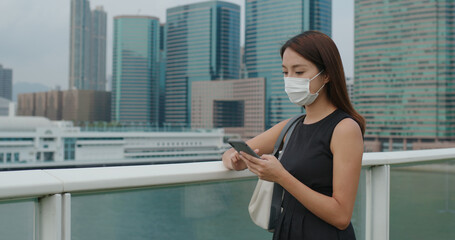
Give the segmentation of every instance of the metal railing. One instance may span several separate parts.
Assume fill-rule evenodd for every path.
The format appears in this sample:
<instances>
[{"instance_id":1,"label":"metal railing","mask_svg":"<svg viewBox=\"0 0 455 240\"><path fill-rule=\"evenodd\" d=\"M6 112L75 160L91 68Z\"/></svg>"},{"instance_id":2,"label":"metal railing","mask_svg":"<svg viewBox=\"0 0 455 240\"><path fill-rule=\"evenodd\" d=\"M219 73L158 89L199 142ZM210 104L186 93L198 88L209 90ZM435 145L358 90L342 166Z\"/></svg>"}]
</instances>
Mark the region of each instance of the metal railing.
<instances>
[{"instance_id":1,"label":"metal railing","mask_svg":"<svg viewBox=\"0 0 455 240\"><path fill-rule=\"evenodd\" d=\"M168 186L195 183L256 178L250 171L242 171L238 172L226 170L220 161L215 162L206 162L154 165L102 167L93 168L56 169L36 170L8 171L0 172L0 201L15 201L30 198L38 198L35 208L35 216L36 226L34 230L35 239L44 240L71 240L71 198L72 194L125 190L161 186ZM431 162L455 159L455 149L438 149L436 150L426 150L395 152L371 153L365 153L362 162L366 175L366 206L365 239L374 240L389 239L390 184L390 165L413 163Z\"/></svg>"}]
</instances>

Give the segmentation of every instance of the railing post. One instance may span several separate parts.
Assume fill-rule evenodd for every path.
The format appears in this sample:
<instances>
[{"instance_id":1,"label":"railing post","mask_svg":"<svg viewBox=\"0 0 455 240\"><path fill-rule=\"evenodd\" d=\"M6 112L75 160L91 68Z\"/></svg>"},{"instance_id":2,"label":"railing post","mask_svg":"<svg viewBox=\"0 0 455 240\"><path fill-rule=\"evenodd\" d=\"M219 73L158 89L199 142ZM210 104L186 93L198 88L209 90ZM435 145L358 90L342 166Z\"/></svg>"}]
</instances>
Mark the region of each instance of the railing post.
<instances>
[{"instance_id":1,"label":"railing post","mask_svg":"<svg viewBox=\"0 0 455 240\"><path fill-rule=\"evenodd\" d=\"M63 196L62 203L62 229L62 234L63 240L71 240L71 194L66 192Z\"/></svg>"},{"instance_id":2,"label":"railing post","mask_svg":"<svg viewBox=\"0 0 455 240\"><path fill-rule=\"evenodd\" d=\"M39 198L38 203L38 227L37 231L38 236L38 240L62 240L62 224L61 220L62 212L62 198L61 194L55 194L45 197Z\"/></svg>"},{"instance_id":3,"label":"railing post","mask_svg":"<svg viewBox=\"0 0 455 240\"><path fill-rule=\"evenodd\" d=\"M379 166L374 166L366 171L366 240L389 240L389 225L390 203L390 165L381 165Z\"/></svg>"},{"instance_id":4,"label":"railing post","mask_svg":"<svg viewBox=\"0 0 455 240\"><path fill-rule=\"evenodd\" d=\"M71 240L71 195L67 193L68 194L56 194L39 198L37 206L38 208L36 212L37 214L35 218L37 222L35 225L37 226L36 231L36 239L41 240Z\"/></svg>"}]
</instances>

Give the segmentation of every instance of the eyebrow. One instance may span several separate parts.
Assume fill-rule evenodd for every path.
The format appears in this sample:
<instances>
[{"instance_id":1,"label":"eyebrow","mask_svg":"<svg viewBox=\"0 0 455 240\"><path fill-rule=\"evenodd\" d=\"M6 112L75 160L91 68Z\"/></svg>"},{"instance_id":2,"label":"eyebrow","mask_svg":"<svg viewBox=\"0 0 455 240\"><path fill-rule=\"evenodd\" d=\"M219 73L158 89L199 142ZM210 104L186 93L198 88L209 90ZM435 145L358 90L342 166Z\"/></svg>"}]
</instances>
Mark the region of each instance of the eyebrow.
<instances>
[{"instance_id":1,"label":"eyebrow","mask_svg":"<svg viewBox=\"0 0 455 240\"><path fill-rule=\"evenodd\" d=\"M294 64L296 65L292 65L291 68L300 67L305 67L308 65L304 64ZM282 67L286 68L286 66L282 65Z\"/></svg>"}]
</instances>

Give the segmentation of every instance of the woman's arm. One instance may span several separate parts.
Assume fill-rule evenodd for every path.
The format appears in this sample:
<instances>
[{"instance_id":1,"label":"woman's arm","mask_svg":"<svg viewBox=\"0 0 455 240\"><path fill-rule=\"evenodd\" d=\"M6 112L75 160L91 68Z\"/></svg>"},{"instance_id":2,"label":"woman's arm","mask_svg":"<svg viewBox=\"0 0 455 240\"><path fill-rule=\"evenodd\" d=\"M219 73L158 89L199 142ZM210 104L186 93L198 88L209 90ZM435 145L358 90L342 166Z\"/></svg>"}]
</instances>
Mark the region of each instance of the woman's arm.
<instances>
[{"instance_id":1,"label":"woman's arm","mask_svg":"<svg viewBox=\"0 0 455 240\"><path fill-rule=\"evenodd\" d=\"M258 159L246 154L241 154L240 159L244 160L250 170L256 174L262 179L277 182L291 194L311 212L323 220L341 230L346 229L350 222L353 210L359 180L363 150L363 140L360 128L354 120L349 118L341 121L336 127L332 136L331 147L333 155L333 192L332 197L319 193L311 189L302 183L283 168L281 164L274 156L268 155L261 156L264 159Z\"/></svg>"},{"instance_id":2,"label":"woman's arm","mask_svg":"<svg viewBox=\"0 0 455 240\"><path fill-rule=\"evenodd\" d=\"M257 136L251 139L246 142L250 147L251 149L255 150L260 157L263 154L268 154L272 153L275 143L281 132L283 128L289 120L289 119L281 122L275 125L271 128ZM245 162L240 159L239 155L235 149L231 148L224 153L222 157L223 164L229 169L236 170L242 170L247 168Z\"/></svg>"}]
</instances>

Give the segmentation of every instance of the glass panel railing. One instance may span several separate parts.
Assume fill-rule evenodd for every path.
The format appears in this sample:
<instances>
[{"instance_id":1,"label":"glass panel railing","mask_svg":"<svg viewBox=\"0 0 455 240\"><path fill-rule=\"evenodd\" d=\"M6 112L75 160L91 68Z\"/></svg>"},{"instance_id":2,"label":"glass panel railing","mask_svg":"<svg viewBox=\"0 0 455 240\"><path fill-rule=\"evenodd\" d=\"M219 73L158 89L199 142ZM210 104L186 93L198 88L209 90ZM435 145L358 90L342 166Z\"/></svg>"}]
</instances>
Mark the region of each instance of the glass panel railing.
<instances>
[{"instance_id":1,"label":"glass panel railing","mask_svg":"<svg viewBox=\"0 0 455 240\"><path fill-rule=\"evenodd\" d=\"M251 222L247 209L250 198L257 180L244 180L213 183L196 184L139 190L86 195L72 195L72 210L71 227L73 240L97 240L101 239L118 240L130 239L139 240L162 239L215 239L220 240L245 239L254 240L271 239L272 234L258 227Z\"/></svg>"},{"instance_id":2,"label":"glass panel railing","mask_svg":"<svg viewBox=\"0 0 455 240\"><path fill-rule=\"evenodd\" d=\"M391 166L390 203L390 240L409 239L433 239L444 240L455 239L455 161L438 162L430 164L418 164L395 166Z\"/></svg>"},{"instance_id":3,"label":"glass panel railing","mask_svg":"<svg viewBox=\"0 0 455 240\"><path fill-rule=\"evenodd\" d=\"M72 212L71 227L73 240L124 239L146 240L153 239L230 239L246 239L251 240L258 239L271 239L272 234L254 225L250 219L247 208L257 180L243 180L241 181L234 181L176 186L129 191L72 195ZM364 239L365 233L365 176L363 169L355 208L352 220L358 239Z\"/></svg>"},{"instance_id":4,"label":"glass panel railing","mask_svg":"<svg viewBox=\"0 0 455 240\"><path fill-rule=\"evenodd\" d=\"M34 214L36 200L20 200L22 201L6 202L0 202L0 239L13 240L27 240L34 239L34 230L35 218L34 220L35 212Z\"/></svg>"},{"instance_id":5,"label":"glass panel railing","mask_svg":"<svg viewBox=\"0 0 455 240\"><path fill-rule=\"evenodd\" d=\"M359 181L359 185L356 197L356 200L353 213L351 220L351 222L354 228L357 240L365 240L366 212L366 177L365 173L369 167L363 167L361 171L361 173Z\"/></svg>"}]
</instances>

